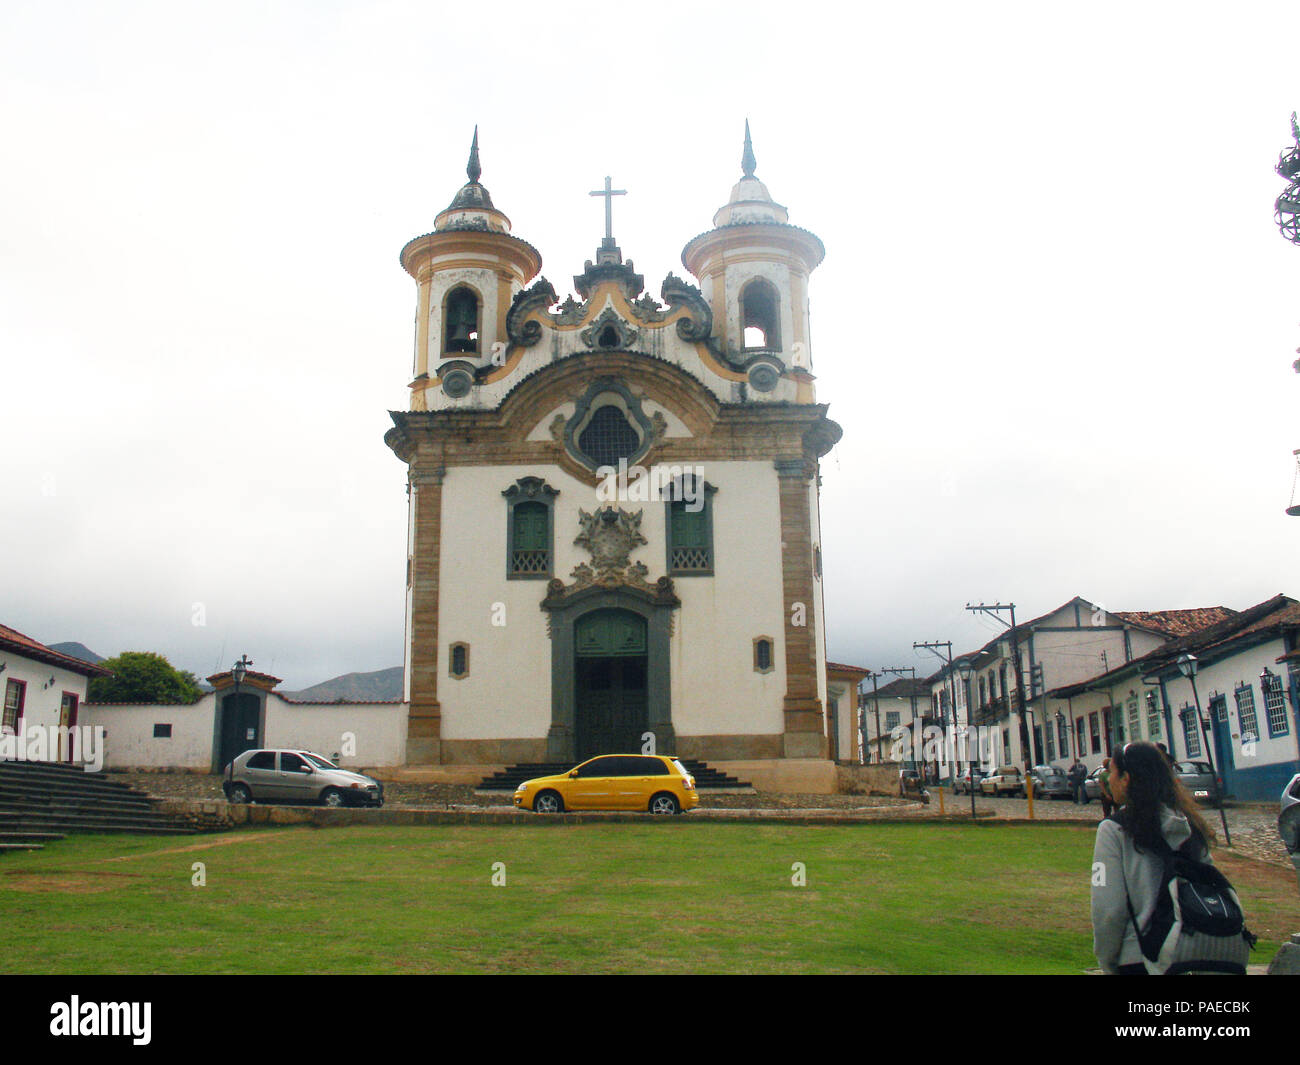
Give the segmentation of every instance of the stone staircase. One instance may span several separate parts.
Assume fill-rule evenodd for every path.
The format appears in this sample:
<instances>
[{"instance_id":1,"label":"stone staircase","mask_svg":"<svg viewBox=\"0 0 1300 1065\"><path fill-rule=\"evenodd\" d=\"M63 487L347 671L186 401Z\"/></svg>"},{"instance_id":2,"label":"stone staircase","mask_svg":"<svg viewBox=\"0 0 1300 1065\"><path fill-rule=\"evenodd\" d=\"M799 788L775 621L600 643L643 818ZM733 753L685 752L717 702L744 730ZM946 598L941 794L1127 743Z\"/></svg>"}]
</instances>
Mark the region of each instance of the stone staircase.
<instances>
[{"instance_id":1,"label":"stone staircase","mask_svg":"<svg viewBox=\"0 0 1300 1065\"><path fill-rule=\"evenodd\" d=\"M513 793L518 784L533 778L564 773L573 768L574 763L525 763L510 766L484 779L476 788L480 791L507 791ZM679 759L687 770L695 778L697 790L748 789L753 785L708 766L706 762L687 759Z\"/></svg>"},{"instance_id":2,"label":"stone staircase","mask_svg":"<svg viewBox=\"0 0 1300 1065\"><path fill-rule=\"evenodd\" d=\"M97 773L87 773L79 766L50 763L0 762L0 852L38 849L71 833L124 833L136 835L194 834L195 827L160 814L147 794Z\"/></svg>"}]
</instances>

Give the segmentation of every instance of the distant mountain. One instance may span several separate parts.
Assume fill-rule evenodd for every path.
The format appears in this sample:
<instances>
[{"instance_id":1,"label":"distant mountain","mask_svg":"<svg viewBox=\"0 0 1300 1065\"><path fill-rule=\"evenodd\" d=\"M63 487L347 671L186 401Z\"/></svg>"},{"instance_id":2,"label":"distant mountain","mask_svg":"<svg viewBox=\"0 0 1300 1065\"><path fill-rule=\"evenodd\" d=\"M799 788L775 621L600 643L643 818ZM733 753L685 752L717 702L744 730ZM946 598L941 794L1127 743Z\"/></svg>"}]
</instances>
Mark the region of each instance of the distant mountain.
<instances>
[{"instance_id":1,"label":"distant mountain","mask_svg":"<svg viewBox=\"0 0 1300 1065\"><path fill-rule=\"evenodd\" d=\"M98 664L105 660L103 656L97 654L78 642L64 642L55 644L46 645L52 650L92 664Z\"/></svg>"},{"instance_id":2,"label":"distant mountain","mask_svg":"<svg viewBox=\"0 0 1300 1065\"><path fill-rule=\"evenodd\" d=\"M348 673L297 692L280 692L287 698L307 702L360 702L401 700L403 692L403 667L399 666L366 673Z\"/></svg>"}]
</instances>

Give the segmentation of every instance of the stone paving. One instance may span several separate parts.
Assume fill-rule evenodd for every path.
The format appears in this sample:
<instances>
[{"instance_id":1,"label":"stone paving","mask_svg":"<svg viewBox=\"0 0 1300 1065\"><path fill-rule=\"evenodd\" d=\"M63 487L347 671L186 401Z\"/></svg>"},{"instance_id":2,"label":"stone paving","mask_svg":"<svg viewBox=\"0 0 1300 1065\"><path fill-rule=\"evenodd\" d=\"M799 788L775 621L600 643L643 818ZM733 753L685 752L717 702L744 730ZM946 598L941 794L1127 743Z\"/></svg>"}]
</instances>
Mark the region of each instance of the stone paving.
<instances>
[{"instance_id":1,"label":"stone paving","mask_svg":"<svg viewBox=\"0 0 1300 1065\"><path fill-rule=\"evenodd\" d=\"M1292 865L1277 828L1277 804L1229 804L1225 810L1233 851L1291 869ZM1100 802L1094 801L1082 805L1063 800L1034 800L1034 819L1044 820L1100 822L1102 815ZM1026 799L976 796L976 811L1000 818L1022 819L1028 817L1028 803ZM944 807L947 814L970 811L970 795L954 796L945 790ZM1219 846L1224 843L1222 826L1217 809L1204 807L1205 817L1217 834ZM932 789L931 811L938 812L937 789Z\"/></svg>"}]
</instances>

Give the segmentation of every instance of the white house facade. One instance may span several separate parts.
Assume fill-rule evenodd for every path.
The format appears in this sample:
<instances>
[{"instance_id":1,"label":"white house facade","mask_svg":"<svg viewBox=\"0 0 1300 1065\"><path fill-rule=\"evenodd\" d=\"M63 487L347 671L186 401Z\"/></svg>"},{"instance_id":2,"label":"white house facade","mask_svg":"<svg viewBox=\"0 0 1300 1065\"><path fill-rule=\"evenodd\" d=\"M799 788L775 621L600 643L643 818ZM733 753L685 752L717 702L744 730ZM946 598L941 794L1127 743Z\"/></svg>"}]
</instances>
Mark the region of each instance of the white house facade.
<instances>
[{"instance_id":1,"label":"white house facade","mask_svg":"<svg viewBox=\"0 0 1300 1065\"><path fill-rule=\"evenodd\" d=\"M91 677L108 676L108 671L98 666L56 651L12 628L0 624L0 687L4 694L3 715L0 719L0 736L16 737L58 734L52 730L74 728L87 724L83 710ZM39 744L23 744L21 758L34 757L38 760L69 760L78 752L67 743L51 742L46 738ZM12 747L13 755L17 756L18 747Z\"/></svg>"}]
</instances>

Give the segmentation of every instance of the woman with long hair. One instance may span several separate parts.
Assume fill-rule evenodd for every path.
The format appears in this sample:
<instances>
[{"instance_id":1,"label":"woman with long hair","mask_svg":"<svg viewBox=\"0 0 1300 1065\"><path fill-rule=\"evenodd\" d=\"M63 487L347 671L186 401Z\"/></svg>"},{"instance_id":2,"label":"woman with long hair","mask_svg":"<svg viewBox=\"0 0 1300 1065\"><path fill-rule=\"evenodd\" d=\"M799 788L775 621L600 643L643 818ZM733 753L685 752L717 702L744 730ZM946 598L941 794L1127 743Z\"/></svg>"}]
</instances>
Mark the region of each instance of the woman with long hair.
<instances>
[{"instance_id":1,"label":"woman with long hair","mask_svg":"<svg viewBox=\"0 0 1300 1065\"><path fill-rule=\"evenodd\" d=\"M1175 851L1192 838L1196 858L1210 862L1209 845L1215 837L1186 788L1177 780L1167 759L1153 743L1135 741L1113 751L1110 760L1110 787L1117 813L1099 824L1093 857L1091 905L1095 954L1103 972L1114 974L1146 974L1135 925L1143 928L1155 910L1164 872L1160 841Z\"/></svg>"}]
</instances>

